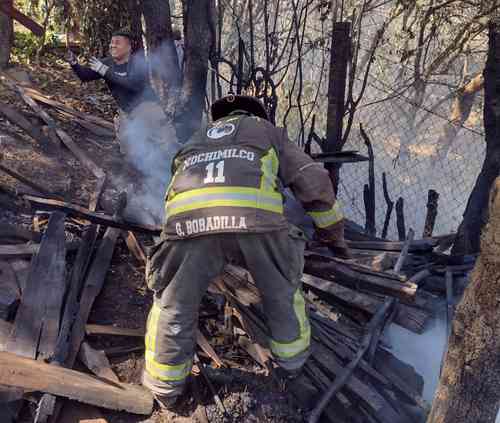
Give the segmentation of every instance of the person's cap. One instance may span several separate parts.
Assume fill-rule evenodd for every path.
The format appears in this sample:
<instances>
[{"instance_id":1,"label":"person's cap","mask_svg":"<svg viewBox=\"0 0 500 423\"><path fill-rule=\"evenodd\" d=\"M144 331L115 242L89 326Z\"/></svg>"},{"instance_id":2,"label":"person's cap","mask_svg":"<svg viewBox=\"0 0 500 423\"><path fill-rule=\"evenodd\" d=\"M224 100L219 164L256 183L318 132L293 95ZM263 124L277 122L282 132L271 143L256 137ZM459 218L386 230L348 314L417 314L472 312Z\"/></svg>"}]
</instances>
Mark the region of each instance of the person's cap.
<instances>
[{"instance_id":1,"label":"person's cap","mask_svg":"<svg viewBox=\"0 0 500 423\"><path fill-rule=\"evenodd\" d=\"M120 29L122 30L115 31L112 35L112 37L119 36L125 37L132 41L133 39L131 32L125 29Z\"/></svg>"},{"instance_id":2,"label":"person's cap","mask_svg":"<svg viewBox=\"0 0 500 423\"><path fill-rule=\"evenodd\" d=\"M230 94L214 102L211 107L211 111L213 122L228 115L235 110L242 110L247 112L262 119L269 120L269 118L265 108L261 101L256 98L257 97Z\"/></svg>"}]
</instances>

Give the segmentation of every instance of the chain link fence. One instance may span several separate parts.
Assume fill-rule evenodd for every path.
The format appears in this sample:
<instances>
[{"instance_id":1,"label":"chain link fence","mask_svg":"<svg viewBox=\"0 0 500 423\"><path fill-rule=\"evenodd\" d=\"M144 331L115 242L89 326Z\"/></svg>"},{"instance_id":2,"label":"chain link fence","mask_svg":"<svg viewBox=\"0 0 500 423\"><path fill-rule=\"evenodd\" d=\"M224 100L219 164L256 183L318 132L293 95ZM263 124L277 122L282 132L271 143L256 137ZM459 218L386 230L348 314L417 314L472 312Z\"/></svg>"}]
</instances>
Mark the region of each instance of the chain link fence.
<instances>
[{"instance_id":1,"label":"chain link fence","mask_svg":"<svg viewBox=\"0 0 500 423\"><path fill-rule=\"evenodd\" d=\"M428 191L432 189L439 193L438 214L433 234L442 235L456 231L462 219L468 198L483 163L485 152L484 133L482 115L482 99L478 98L468 119L451 142L447 151L443 151L442 132L452 124L448 118L451 101L444 102L442 106L432 109L424 104L417 107L404 94L398 95L370 76L368 89L358 110L350 137L344 150L356 150L367 155L367 149L360 134L359 124L362 124L371 141L374 152L376 212L376 222L377 236L381 235L387 207L383 192L382 175L386 173L389 196L394 203L401 197L404 201L404 213L406 229L413 228L418 238L422 235L426 216ZM368 183L368 162L344 165L341 170L341 182L339 188L339 197L343 204L346 215L364 227L365 221L365 209L363 197L364 185ZM397 239L396 213L394 209L388 231L388 238Z\"/></svg>"}]
</instances>

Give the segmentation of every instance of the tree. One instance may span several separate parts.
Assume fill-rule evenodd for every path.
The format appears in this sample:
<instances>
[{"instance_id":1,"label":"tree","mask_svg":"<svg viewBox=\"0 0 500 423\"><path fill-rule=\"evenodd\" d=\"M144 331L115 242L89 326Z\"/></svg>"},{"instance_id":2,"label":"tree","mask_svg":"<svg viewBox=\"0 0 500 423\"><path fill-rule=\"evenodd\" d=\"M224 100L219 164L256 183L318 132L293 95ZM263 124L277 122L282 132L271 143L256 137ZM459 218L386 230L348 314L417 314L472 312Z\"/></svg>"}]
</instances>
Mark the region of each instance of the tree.
<instances>
[{"instance_id":1,"label":"tree","mask_svg":"<svg viewBox=\"0 0 500 423\"><path fill-rule=\"evenodd\" d=\"M500 90L500 19L496 18L490 25L488 56L484 74L485 103L484 110L486 154L482 169L477 179L472 192L469 198L453 249L453 253L471 254L479 251L481 231L488 218L488 197L491 186L500 173L500 118L500 113L498 109L498 94Z\"/></svg>"},{"instance_id":2,"label":"tree","mask_svg":"<svg viewBox=\"0 0 500 423\"><path fill-rule=\"evenodd\" d=\"M500 315L498 311L498 303L500 296L500 178L497 178L492 190L489 203L489 221L485 228L481 243L481 252L472 275L471 282L466 290L462 302L458 305L440 382L427 423L463 423L494 422L500 405L500 361L498 356L500 349Z\"/></svg>"},{"instance_id":3,"label":"tree","mask_svg":"<svg viewBox=\"0 0 500 423\"><path fill-rule=\"evenodd\" d=\"M10 58L10 54L13 42L13 25L12 18L6 14L0 11L0 69L4 68L8 65ZM13 0L8 0L6 1L2 0L4 4L8 7L13 8Z\"/></svg>"}]
</instances>

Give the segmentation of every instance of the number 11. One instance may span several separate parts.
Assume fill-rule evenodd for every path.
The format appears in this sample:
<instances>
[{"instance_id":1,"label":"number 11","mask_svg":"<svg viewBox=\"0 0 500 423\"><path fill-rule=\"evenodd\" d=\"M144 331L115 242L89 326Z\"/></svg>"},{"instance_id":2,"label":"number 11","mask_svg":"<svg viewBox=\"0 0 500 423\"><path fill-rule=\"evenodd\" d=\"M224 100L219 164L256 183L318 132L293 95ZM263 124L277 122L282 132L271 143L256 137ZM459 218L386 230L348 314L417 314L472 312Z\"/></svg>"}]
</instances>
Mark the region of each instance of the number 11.
<instances>
[{"instance_id":1,"label":"number 11","mask_svg":"<svg viewBox=\"0 0 500 423\"><path fill-rule=\"evenodd\" d=\"M218 164L213 163L213 162L206 166L207 174L206 179L205 177L204 181L205 184L210 183L224 183L225 181L224 170L224 161L220 161L216 163ZM214 179L214 173L216 167L217 169L217 175Z\"/></svg>"}]
</instances>

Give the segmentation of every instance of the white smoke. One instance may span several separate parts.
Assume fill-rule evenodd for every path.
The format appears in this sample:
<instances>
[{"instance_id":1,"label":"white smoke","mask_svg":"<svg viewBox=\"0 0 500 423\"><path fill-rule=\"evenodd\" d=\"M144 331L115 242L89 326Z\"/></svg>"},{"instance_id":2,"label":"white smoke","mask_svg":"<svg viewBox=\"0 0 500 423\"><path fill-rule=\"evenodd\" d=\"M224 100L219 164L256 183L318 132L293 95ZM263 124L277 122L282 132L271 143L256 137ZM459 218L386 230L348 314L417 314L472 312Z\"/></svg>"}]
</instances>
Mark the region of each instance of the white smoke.
<instances>
[{"instance_id":1,"label":"white smoke","mask_svg":"<svg viewBox=\"0 0 500 423\"><path fill-rule=\"evenodd\" d=\"M160 225L164 220L164 199L166 190L170 180L172 159L180 148L173 126L168 122L165 114L159 104L146 100L125 117L121 118L119 137L121 148L125 155L125 160L139 171L139 179L125 182L128 202L124 217L148 225ZM148 52L148 60L143 56L137 55L133 60L142 62L137 65L153 69L164 79L177 77L172 69L166 69L164 55L168 53L169 47L165 44L154 53ZM178 58L182 65L182 48L176 46Z\"/></svg>"},{"instance_id":2,"label":"white smoke","mask_svg":"<svg viewBox=\"0 0 500 423\"><path fill-rule=\"evenodd\" d=\"M389 327L387 334L392 347L393 354L401 360L413 366L418 373L424 378L424 387L423 398L430 403L432 400L439 381L441 363L446 345L446 319L445 306L441 305L436 311L436 315L423 334L416 334L394 324Z\"/></svg>"},{"instance_id":3,"label":"white smoke","mask_svg":"<svg viewBox=\"0 0 500 423\"><path fill-rule=\"evenodd\" d=\"M172 160L180 146L176 140L175 132L172 126L165 122L161 125L156 122L152 122L152 118L161 118L161 112L159 106L146 103L139 107L138 113L128 120L120 143L124 145L126 160L130 163L140 172L140 179L131 183L128 188L128 203L125 215L131 217L135 220L145 224L158 225L162 223L164 218L164 200L166 189L170 180Z\"/></svg>"}]
</instances>

